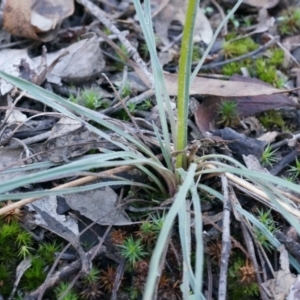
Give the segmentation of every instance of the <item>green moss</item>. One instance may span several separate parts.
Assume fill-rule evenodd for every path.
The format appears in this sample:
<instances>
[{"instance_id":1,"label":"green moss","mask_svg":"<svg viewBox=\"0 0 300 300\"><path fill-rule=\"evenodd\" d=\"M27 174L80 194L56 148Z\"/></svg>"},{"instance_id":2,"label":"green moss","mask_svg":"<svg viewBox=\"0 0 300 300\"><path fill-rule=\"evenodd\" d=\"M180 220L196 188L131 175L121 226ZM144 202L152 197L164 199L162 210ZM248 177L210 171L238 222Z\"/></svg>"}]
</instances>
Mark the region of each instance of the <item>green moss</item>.
<instances>
[{"instance_id":1,"label":"green moss","mask_svg":"<svg viewBox=\"0 0 300 300\"><path fill-rule=\"evenodd\" d=\"M282 130L286 127L285 121L283 120L282 116L279 111L273 110L269 110L269 111L262 113L258 118L262 125L268 130L272 130L276 129L276 127Z\"/></svg>"},{"instance_id":2,"label":"green moss","mask_svg":"<svg viewBox=\"0 0 300 300\"><path fill-rule=\"evenodd\" d=\"M47 273L44 271L46 265L44 261L41 257L33 257L31 263L31 267L25 271L24 275L22 279L22 285L27 291L31 291L37 288L38 287L43 283L46 278Z\"/></svg>"},{"instance_id":3,"label":"green moss","mask_svg":"<svg viewBox=\"0 0 300 300\"><path fill-rule=\"evenodd\" d=\"M277 48L271 51L271 55L269 60L269 64L274 65L276 67L282 67L283 61L284 63L284 51L281 49Z\"/></svg>"},{"instance_id":4,"label":"green moss","mask_svg":"<svg viewBox=\"0 0 300 300\"><path fill-rule=\"evenodd\" d=\"M66 300L75 300L79 299L79 298L73 290L71 289L65 294L65 291L68 289L69 285L69 283L63 282L62 281L56 289L55 287L55 293L58 300L62 295L63 295L66 294L63 299Z\"/></svg>"},{"instance_id":5,"label":"green moss","mask_svg":"<svg viewBox=\"0 0 300 300\"><path fill-rule=\"evenodd\" d=\"M14 269L16 266L16 264L19 259L18 255L23 246L27 246L27 245L31 244L31 238L27 232L15 221L8 224L4 224L0 221L0 262L6 265L10 269ZM26 245L21 242L25 240Z\"/></svg>"},{"instance_id":6,"label":"green moss","mask_svg":"<svg viewBox=\"0 0 300 300\"><path fill-rule=\"evenodd\" d=\"M234 74L241 74L241 68L246 67L252 76L257 78L278 88L282 88L285 81L284 77L279 75L276 68L281 68L284 61L284 51L278 48L276 48L268 52L269 58L265 58L261 57L256 59L248 58L240 61L232 62L223 66L222 69L222 75L232 76ZM241 40L233 42L225 42L223 49L225 56L233 57L242 55L250 51L254 50L257 46L254 42L250 40L244 44L243 43L239 44Z\"/></svg>"},{"instance_id":7,"label":"green moss","mask_svg":"<svg viewBox=\"0 0 300 300\"><path fill-rule=\"evenodd\" d=\"M9 269L5 264L1 263L0 266L0 292L3 296L7 296L10 295L11 292L13 287L13 280L14 276L12 276L13 274L13 272L9 270Z\"/></svg>"},{"instance_id":8,"label":"green moss","mask_svg":"<svg viewBox=\"0 0 300 300\"><path fill-rule=\"evenodd\" d=\"M258 214L257 218L261 224L262 224L267 228L270 233L274 233L278 229L277 222L275 222L271 214L271 210L263 211L265 210L258 210ZM267 250L270 251L274 248L272 244L270 242L267 236L261 231L257 228L255 228L254 233L257 240L260 244L262 246Z\"/></svg>"},{"instance_id":9,"label":"green moss","mask_svg":"<svg viewBox=\"0 0 300 300\"><path fill-rule=\"evenodd\" d=\"M253 41L253 39L249 37L241 39L232 42L230 41L226 41L223 45L223 51L226 58L230 58L240 56L248 53L258 48L259 45Z\"/></svg>"},{"instance_id":10,"label":"green moss","mask_svg":"<svg viewBox=\"0 0 300 300\"><path fill-rule=\"evenodd\" d=\"M6 297L11 293L15 279L16 269L22 260L29 257L31 260L31 266L25 272L21 280L19 287L19 291L23 289L25 291L32 291L43 283L47 275L46 270L55 259L54 252L59 251L58 246L54 243L49 243L40 245L38 250L34 249L36 245L31 234L24 230L16 220L5 224L3 220L0 222L0 293Z\"/></svg>"},{"instance_id":11,"label":"green moss","mask_svg":"<svg viewBox=\"0 0 300 300\"><path fill-rule=\"evenodd\" d=\"M146 110L146 111L151 109L153 105L151 100L150 99L146 99L143 103L137 106L137 110Z\"/></svg>"},{"instance_id":12,"label":"green moss","mask_svg":"<svg viewBox=\"0 0 300 300\"><path fill-rule=\"evenodd\" d=\"M241 68L245 68L250 69L248 68L253 68L253 62L251 59L247 58L248 59L240 60L241 61L232 62L223 66L222 71L223 74L228 76L232 76L234 74L241 74Z\"/></svg>"},{"instance_id":13,"label":"green moss","mask_svg":"<svg viewBox=\"0 0 300 300\"><path fill-rule=\"evenodd\" d=\"M134 103L129 103L128 106L127 106L130 113L134 113L136 111L137 107L138 106Z\"/></svg>"},{"instance_id":14,"label":"green moss","mask_svg":"<svg viewBox=\"0 0 300 300\"><path fill-rule=\"evenodd\" d=\"M112 34L111 30L109 28L105 27L103 30L104 33L108 36Z\"/></svg>"},{"instance_id":15,"label":"green moss","mask_svg":"<svg viewBox=\"0 0 300 300\"><path fill-rule=\"evenodd\" d=\"M241 68L242 64L239 62L234 62L227 64L224 66L223 65L222 72L223 74L228 76L232 76L234 74L240 74L241 72Z\"/></svg>"},{"instance_id":16,"label":"green moss","mask_svg":"<svg viewBox=\"0 0 300 300\"><path fill-rule=\"evenodd\" d=\"M280 23L279 22L278 28L281 34L290 35L294 34L299 33L300 29L300 9L294 7L293 9L292 7L285 11L284 11L278 19Z\"/></svg>"},{"instance_id":17,"label":"green moss","mask_svg":"<svg viewBox=\"0 0 300 300\"><path fill-rule=\"evenodd\" d=\"M254 278L250 278L244 277L243 267L244 268L250 267L250 265L247 266L247 261L238 256L237 256L232 259L233 263L230 267L228 271L228 292L229 296L228 299L237 300L244 299L242 300L252 299L256 299L259 295L259 289L258 285L255 280L255 274Z\"/></svg>"},{"instance_id":18,"label":"green moss","mask_svg":"<svg viewBox=\"0 0 300 300\"><path fill-rule=\"evenodd\" d=\"M219 106L218 112L219 116L218 124L221 124L225 127L229 126L233 126L237 124L239 120L238 115L237 107L237 103L234 101L222 101L220 105Z\"/></svg>"},{"instance_id":19,"label":"green moss","mask_svg":"<svg viewBox=\"0 0 300 300\"><path fill-rule=\"evenodd\" d=\"M126 58L129 58L129 54L126 47L122 44L120 42L119 46L120 52L116 52L116 57L118 58L119 62L117 61L115 64L116 69L120 71L122 71L124 67L124 63L126 62Z\"/></svg>"},{"instance_id":20,"label":"green moss","mask_svg":"<svg viewBox=\"0 0 300 300\"><path fill-rule=\"evenodd\" d=\"M120 253L122 257L123 257L129 262L131 266L134 266L136 262L140 260L148 254L144 249L144 245L143 245L141 240L139 239L135 239L131 236L124 240L123 245L119 245L120 249Z\"/></svg>"},{"instance_id":21,"label":"green moss","mask_svg":"<svg viewBox=\"0 0 300 300\"><path fill-rule=\"evenodd\" d=\"M275 150L272 149L270 145L268 145L264 150L262 154L261 161L262 165L265 166L271 166L278 161L278 157L277 159L276 154L277 149Z\"/></svg>"},{"instance_id":22,"label":"green moss","mask_svg":"<svg viewBox=\"0 0 300 300\"><path fill-rule=\"evenodd\" d=\"M299 162L298 158L295 159L295 164L294 166L290 166L289 170L290 174L295 175L293 176L299 177L300 175L300 160Z\"/></svg>"},{"instance_id":23,"label":"green moss","mask_svg":"<svg viewBox=\"0 0 300 300\"><path fill-rule=\"evenodd\" d=\"M148 46L146 42L142 42L139 47L139 51L144 59L148 59L150 58L150 54ZM159 45L160 41L160 39L156 34L155 37L155 41L156 45Z\"/></svg>"},{"instance_id":24,"label":"green moss","mask_svg":"<svg viewBox=\"0 0 300 300\"><path fill-rule=\"evenodd\" d=\"M132 91L130 82L126 81L121 92L120 96L122 99L128 97L126 96L130 96Z\"/></svg>"},{"instance_id":25,"label":"green moss","mask_svg":"<svg viewBox=\"0 0 300 300\"><path fill-rule=\"evenodd\" d=\"M267 83L273 84L276 81L277 77L276 70L274 66L269 66L263 58L260 58L256 60L256 73L258 78Z\"/></svg>"},{"instance_id":26,"label":"green moss","mask_svg":"<svg viewBox=\"0 0 300 300\"><path fill-rule=\"evenodd\" d=\"M1 230L0 234L2 238L6 238L15 239L20 232L21 232L21 228L19 224L17 222L13 222L9 224L2 224L1 226Z\"/></svg>"},{"instance_id":27,"label":"green moss","mask_svg":"<svg viewBox=\"0 0 300 300\"><path fill-rule=\"evenodd\" d=\"M88 108L94 110L101 107L104 108L108 107L107 106L107 102L104 101L102 95L95 88L91 87L92 88L84 88L80 93L78 97L75 97L71 95L69 98L69 100L75 103Z\"/></svg>"},{"instance_id":28,"label":"green moss","mask_svg":"<svg viewBox=\"0 0 300 300\"><path fill-rule=\"evenodd\" d=\"M40 245L38 249L37 254L44 259L47 264L51 264L54 262L55 258L55 253L60 251L61 247L62 246L58 245L55 241L51 243L44 243Z\"/></svg>"},{"instance_id":29,"label":"green moss","mask_svg":"<svg viewBox=\"0 0 300 300\"><path fill-rule=\"evenodd\" d=\"M276 70L275 66L270 64L269 60L263 58L259 58L255 61L255 65L254 74L255 72L257 78L278 88L282 87L284 83L284 78L279 77Z\"/></svg>"},{"instance_id":30,"label":"green moss","mask_svg":"<svg viewBox=\"0 0 300 300\"><path fill-rule=\"evenodd\" d=\"M253 17L251 16L246 16L244 17L243 18L243 22L246 27L250 27L252 25L253 21Z\"/></svg>"},{"instance_id":31,"label":"green moss","mask_svg":"<svg viewBox=\"0 0 300 300\"><path fill-rule=\"evenodd\" d=\"M197 62L201 59L202 55L201 54L201 50L199 44L195 44L193 45L192 60L193 62Z\"/></svg>"},{"instance_id":32,"label":"green moss","mask_svg":"<svg viewBox=\"0 0 300 300\"><path fill-rule=\"evenodd\" d=\"M231 32L229 32L225 37L225 41L227 42L232 40L236 38L237 38L237 33L233 31Z\"/></svg>"}]
</instances>

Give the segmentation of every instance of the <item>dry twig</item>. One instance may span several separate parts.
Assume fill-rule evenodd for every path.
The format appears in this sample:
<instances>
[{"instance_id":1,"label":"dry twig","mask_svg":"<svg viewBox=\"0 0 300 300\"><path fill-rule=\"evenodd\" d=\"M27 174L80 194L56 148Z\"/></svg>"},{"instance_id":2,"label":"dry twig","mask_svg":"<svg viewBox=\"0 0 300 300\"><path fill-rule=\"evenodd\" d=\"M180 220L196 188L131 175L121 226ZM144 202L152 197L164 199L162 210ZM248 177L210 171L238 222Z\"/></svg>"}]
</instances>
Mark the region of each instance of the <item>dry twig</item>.
<instances>
[{"instance_id":1,"label":"dry twig","mask_svg":"<svg viewBox=\"0 0 300 300\"><path fill-rule=\"evenodd\" d=\"M230 255L231 250L230 229L230 221L231 203L229 197L228 181L224 174L221 175L222 188L224 197L223 210L224 214L223 215L223 223L222 246L221 260L220 273L219 283L218 300L225 300L227 293L227 279L228 263Z\"/></svg>"}]
</instances>

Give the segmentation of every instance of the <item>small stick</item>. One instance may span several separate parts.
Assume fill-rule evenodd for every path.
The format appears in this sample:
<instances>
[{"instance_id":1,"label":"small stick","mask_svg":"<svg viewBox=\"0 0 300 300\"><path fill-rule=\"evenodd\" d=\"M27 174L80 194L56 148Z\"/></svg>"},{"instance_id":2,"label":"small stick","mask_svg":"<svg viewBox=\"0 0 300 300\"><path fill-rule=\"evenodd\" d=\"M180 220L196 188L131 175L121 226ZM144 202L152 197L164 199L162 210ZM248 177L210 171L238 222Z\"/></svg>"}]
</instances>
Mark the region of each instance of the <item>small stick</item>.
<instances>
[{"instance_id":1,"label":"small stick","mask_svg":"<svg viewBox=\"0 0 300 300\"><path fill-rule=\"evenodd\" d=\"M212 300L213 282L212 269L210 256L208 255L206 255L206 260L205 258L207 269L208 285L208 289L207 294L206 296L208 300Z\"/></svg>"},{"instance_id":2,"label":"small stick","mask_svg":"<svg viewBox=\"0 0 300 300\"><path fill-rule=\"evenodd\" d=\"M229 197L228 181L225 175L223 173L221 176L222 188L224 197L223 212L223 223L222 246L221 259L220 276L219 283L218 300L226 300L227 290L227 281L228 263L230 255L231 250L230 231L230 221L231 203Z\"/></svg>"},{"instance_id":3,"label":"small stick","mask_svg":"<svg viewBox=\"0 0 300 300\"><path fill-rule=\"evenodd\" d=\"M261 299L266 300L268 299L262 287L262 281L259 270L258 264L256 259L254 245L250 235L248 231L244 222L243 220L241 223L241 225L245 243L249 253L255 272L256 278L260 292Z\"/></svg>"},{"instance_id":4,"label":"small stick","mask_svg":"<svg viewBox=\"0 0 300 300\"><path fill-rule=\"evenodd\" d=\"M83 185L92 181L96 180L100 177L96 175L97 176L87 176L58 186L51 189L49 190L61 190L65 188L75 187L76 186ZM2 215L9 212L14 209L23 207L25 205L33 202L43 197L35 197L33 198L29 198L23 199L17 202L15 202L10 205L5 206L1 208L0 209L0 215ZM130 170L134 168L133 166L121 166L110 170L104 171L97 174L106 175L112 175Z\"/></svg>"},{"instance_id":5,"label":"small stick","mask_svg":"<svg viewBox=\"0 0 300 300\"><path fill-rule=\"evenodd\" d=\"M224 20L226 16L223 9L222 8L216 0L210 0L212 4L216 7L219 12L221 16L221 19ZM226 36L228 32L227 23L227 21L224 25L223 30L223 36Z\"/></svg>"},{"instance_id":6,"label":"small stick","mask_svg":"<svg viewBox=\"0 0 300 300\"><path fill-rule=\"evenodd\" d=\"M265 44L259 47L255 50L243 55L231 59L225 60L221 62L206 64L208 65L203 65L201 68L201 70L207 70L223 66L227 64L245 59L257 54L260 52L265 50L274 44L277 43L277 37L275 37L269 41Z\"/></svg>"}]
</instances>

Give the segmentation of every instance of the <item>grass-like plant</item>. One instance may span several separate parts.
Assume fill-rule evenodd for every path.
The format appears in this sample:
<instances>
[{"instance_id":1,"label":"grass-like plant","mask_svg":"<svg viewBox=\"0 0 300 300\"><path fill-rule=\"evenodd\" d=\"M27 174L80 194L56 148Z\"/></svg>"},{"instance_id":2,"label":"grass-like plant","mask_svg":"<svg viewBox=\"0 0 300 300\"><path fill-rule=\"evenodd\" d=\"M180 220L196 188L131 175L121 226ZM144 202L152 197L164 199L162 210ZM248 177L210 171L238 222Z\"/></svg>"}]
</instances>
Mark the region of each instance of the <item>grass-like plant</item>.
<instances>
[{"instance_id":1,"label":"grass-like plant","mask_svg":"<svg viewBox=\"0 0 300 300\"><path fill-rule=\"evenodd\" d=\"M235 101L222 101L219 106L218 112L219 116L218 124L220 124L224 126L224 127L237 125L239 121L237 106L237 102Z\"/></svg>"},{"instance_id":2,"label":"grass-like plant","mask_svg":"<svg viewBox=\"0 0 300 300\"><path fill-rule=\"evenodd\" d=\"M92 88L85 88L80 92L79 96L75 97L71 95L69 99L73 102L93 110L98 108L107 106L106 102L103 101L103 97L95 88L91 87Z\"/></svg>"},{"instance_id":3,"label":"grass-like plant","mask_svg":"<svg viewBox=\"0 0 300 300\"><path fill-rule=\"evenodd\" d=\"M223 45L223 51L226 58L230 58L243 55L256 49L257 47L258 49L258 44L255 43L252 38L248 37L243 39L242 39L231 42L230 40L226 41Z\"/></svg>"},{"instance_id":4,"label":"grass-like plant","mask_svg":"<svg viewBox=\"0 0 300 300\"><path fill-rule=\"evenodd\" d=\"M38 249L37 254L41 256L45 261L49 265L53 263L55 259L55 253L60 251L61 247L61 246L56 243L56 241L51 242L45 243L40 244Z\"/></svg>"},{"instance_id":5,"label":"grass-like plant","mask_svg":"<svg viewBox=\"0 0 300 300\"><path fill-rule=\"evenodd\" d=\"M281 34L290 35L291 35L298 32L300 28L300 9L298 8L293 8L291 7L282 13L282 14L279 18L279 23L278 27Z\"/></svg>"},{"instance_id":6,"label":"grass-like plant","mask_svg":"<svg viewBox=\"0 0 300 300\"><path fill-rule=\"evenodd\" d=\"M273 129L277 127L281 129L282 131L285 127L286 129L286 124L280 112L275 110L269 110L269 111L262 113L258 118L259 120L266 129Z\"/></svg>"},{"instance_id":7,"label":"grass-like plant","mask_svg":"<svg viewBox=\"0 0 300 300\"><path fill-rule=\"evenodd\" d=\"M141 239L135 239L131 236L130 236L122 243L124 244L119 245L121 255L127 260L128 260L131 265L134 266L136 262L140 260L148 254L144 250Z\"/></svg>"},{"instance_id":8,"label":"grass-like plant","mask_svg":"<svg viewBox=\"0 0 300 300\"><path fill-rule=\"evenodd\" d=\"M158 224L159 232L150 262L149 271L143 296L143 300L152 300L161 264L164 258L165 246L169 241L173 226L178 222L178 228L184 268L182 286L183 298L205 299L202 293L203 247L202 236L202 217L200 205L199 191L204 191L224 202L224 196L207 185L197 182L200 177L207 174L228 176L229 180L235 180L239 176L248 179L242 183L255 182L255 187L282 215L300 234L300 226L294 215L295 210L288 210L289 205L287 199L279 193L274 194L273 184L284 186L295 192L299 192L299 186L268 174L249 170L232 158L220 155L211 155L196 157L188 167L187 160L187 112L190 86L211 48L215 40L208 46L199 63L192 74L190 70L192 51L192 42L194 18L199 5L199 1L189 0L188 5L181 50L178 86L178 99L177 103L178 119L176 123L171 102L165 86L162 69L157 56L151 16L150 1L144 0L144 11L139 0L134 0L136 11L149 51L154 81L156 100L158 105L162 129L161 135L155 127L158 141L163 155L163 162L158 158L146 144L132 136L107 118L87 108L66 100L52 93L0 71L0 76L23 90L27 91L31 96L67 116L84 123L87 128L99 136L119 147L120 151L98 154L60 166L55 166L45 171L40 171L40 164L33 164L30 168L38 170L30 176L14 178L0 183L0 200L15 199L22 199L26 197L40 197L45 195L71 193L112 185L137 185L141 187L161 194L166 199L172 198L172 203L162 222ZM49 180L61 174L70 175L76 172L99 168L112 168L126 165L132 165L145 172L151 180L151 184L144 184L123 180L103 182L78 187L23 193L6 193L23 186L42 180ZM141 243L131 237L122 242L124 254L132 263L144 255ZM274 247L278 247L279 243L265 225L239 206L235 206L236 210L262 232ZM84 117L120 135L128 143L123 143L113 139L103 131L79 118L76 114ZM220 31L222 24L226 23L243 0L239 0L217 30L214 39ZM194 214L194 233L191 232L190 210L192 206ZM292 266L300 271L300 266L296 261L291 259ZM192 252L190 248L193 234L195 245ZM174 149L179 154L174 165ZM135 149L134 153L128 144L132 144ZM20 169L14 168L15 173Z\"/></svg>"},{"instance_id":9,"label":"grass-like plant","mask_svg":"<svg viewBox=\"0 0 300 300\"><path fill-rule=\"evenodd\" d=\"M258 215L257 217L261 224L262 224L272 233L279 229L276 223L273 219L271 214L271 210L263 211L265 210L258 210ZM257 240L266 250L270 251L273 247L267 238L260 230L256 229L254 232L256 236Z\"/></svg>"},{"instance_id":10,"label":"grass-like plant","mask_svg":"<svg viewBox=\"0 0 300 300\"><path fill-rule=\"evenodd\" d=\"M65 282L61 282L58 287L55 288L55 293L58 300L62 295L64 295L63 299L66 300L78 300L79 298L78 296L72 289L65 293L69 286L69 283Z\"/></svg>"},{"instance_id":11,"label":"grass-like plant","mask_svg":"<svg viewBox=\"0 0 300 300\"><path fill-rule=\"evenodd\" d=\"M278 161L278 157L277 159L276 154L277 149L273 150L269 144L264 150L262 154L261 161L262 165L267 166L271 166Z\"/></svg>"},{"instance_id":12,"label":"grass-like plant","mask_svg":"<svg viewBox=\"0 0 300 300\"><path fill-rule=\"evenodd\" d=\"M295 159L295 164L294 166L290 166L289 171L289 172L293 174L294 176L299 177L300 173L300 160L299 162L298 158Z\"/></svg>"},{"instance_id":13,"label":"grass-like plant","mask_svg":"<svg viewBox=\"0 0 300 300\"><path fill-rule=\"evenodd\" d=\"M188 110L188 104L190 84L190 74L192 59L193 39L196 16L198 11L199 5L199 0L190 0L187 8L186 15L186 19L183 31L182 44L180 55L179 65L178 84L177 107L178 115L177 128L176 151L183 151L187 146L187 132ZM185 152L183 152L178 155L176 162L176 167L187 169L187 160Z\"/></svg>"}]
</instances>

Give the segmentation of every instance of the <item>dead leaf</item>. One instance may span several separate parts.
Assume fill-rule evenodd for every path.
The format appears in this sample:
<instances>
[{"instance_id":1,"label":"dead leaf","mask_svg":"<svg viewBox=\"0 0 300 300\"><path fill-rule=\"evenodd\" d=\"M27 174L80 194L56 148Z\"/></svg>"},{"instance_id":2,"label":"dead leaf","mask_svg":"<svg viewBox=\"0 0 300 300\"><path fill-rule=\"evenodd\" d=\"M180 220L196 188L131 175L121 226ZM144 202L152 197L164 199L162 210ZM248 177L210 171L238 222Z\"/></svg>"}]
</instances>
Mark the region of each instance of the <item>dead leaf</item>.
<instances>
[{"instance_id":1,"label":"dead leaf","mask_svg":"<svg viewBox=\"0 0 300 300\"><path fill-rule=\"evenodd\" d=\"M198 42L202 41L207 44L211 42L213 35L213 31L209 21L205 15L200 7L199 6L197 13L195 25L193 41ZM184 26L185 20L186 15L187 1L177 0L171 0L170 2L178 9L175 18L177 20Z\"/></svg>"},{"instance_id":2,"label":"dead leaf","mask_svg":"<svg viewBox=\"0 0 300 300\"><path fill-rule=\"evenodd\" d=\"M161 0L152 0L151 3L154 8L154 15L153 22L155 30L157 35L165 46L169 44L168 33L169 28L173 20L179 21L184 26L186 13L187 1L185 0L170 0L169 3L162 7ZM207 44L209 44L213 36L213 32L209 21L202 11L200 7L198 9L196 21L195 25L194 38L194 42L204 41ZM157 10L160 13L156 13Z\"/></svg>"},{"instance_id":3,"label":"dead leaf","mask_svg":"<svg viewBox=\"0 0 300 300\"><path fill-rule=\"evenodd\" d=\"M270 144L275 141L277 136L278 136L279 132L275 131L269 131L259 137L258 140L266 142L268 144Z\"/></svg>"},{"instance_id":4,"label":"dead leaf","mask_svg":"<svg viewBox=\"0 0 300 300\"><path fill-rule=\"evenodd\" d=\"M247 126L249 134L250 133L254 133L256 137L257 136L261 136L263 134L264 130L262 125L258 120L256 117L250 116L249 117L243 118L242 122Z\"/></svg>"},{"instance_id":5,"label":"dead leaf","mask_svg":"<svg viewBox=\"0 0 300 300\"><path fill-rule=\"evenodd\" d=\"M53 40L57 33L63 20L74 13L74 0L68 0L63 1L57 0L24 0L20 1L16 0L7 0L5 5L3 17L4 21L4 28L11 34L45 42Z\"/></svg>"},{"instance_id":6,"label":"dead leaf","mask_svg":"<svg viewBox=\"0 0 300 300\"><path fill-rule=\"evenodd\" d=\"M146 91L149 89L135 72L128 72L127 77L127 81L133 94L137 94L139 92L141 93ZM118 88L122 87L123 83L123 75L122 73L118 73L116 74L112 74L110 78L109 78L112 83Z\"/></svg>"},{"instance_id":7,"label":"dead leaf","mask_svg":"<svg viewBox=\"0 0 300 300\"><path fill-rule=\"evenodd\" d=\"M270 28L274 26L275 20L275 18L274 17L270 17L266 8L261 8L259 11L258 16L258 20L259 22L256 27L254 31L251 32L251 34L258 33L262 33L268 31L269 31Z\"/></svg>"},{"instance_id":8,"label":"dead leaf","mask_svg":"<svg viewBox=\"0 0 300 300\"><path fill-rule=\"evenodd\" d=\"M81 82L86 81L100 75L105 66L105 62L95 34L85 34L79 42L73 44L68 47L54 53L47 54L47 66L50 67L57 58L68 51L68 54L63 56L56 64L52 71L47 76L47 81L58 84L63 80L66 82ZM41 61L41 57L37 57L32 60L37 64Z\"/></svg>"},{"instance_id":9,"label":"dead leaf","mask_svg":"<svg viewBox=\"0 0 300 300\"><path fill-rule=\"evenodd\" d=\"M1 147L0 150L0 170L8 168L12 169L12 166L21 166L26 167L26 162L21 162L23 163L18 164L18 161L23 158L24 158L24 150L18 143L19 148L5 147ZM35 170L28 171L25 167L24 169L19 170L16 172L1 172L0 175L0 179L2 182L8 180L18 177L26 176L27 175L36 172ZM31 150L37 153L41 151L41 149L40 145L35 144L37 145L32 145L30 146Z\"/></svg>"},{"instance_id":10,"label":"dead leaf","mask_svg":"<svg viewBox=\"0 0 300 300\"><path fill-rule=\"evenodd\" d=\"M38 66L38 62L37 64L28 56L27 49L10 49L8 50L4 50L0 51L0 69L5 72L17 77L20 77L21 73L20 68L22 61L27 63L30 67L32 70L37 68ZM1 79L0 80L0 87L1 95L5 95L13 89L13 85Z\"/></svg>"},{"instance_id":11,"label":"dead leaf","mask_svg":"<svg viewBox=\"0 0 300 300\"><path fill-rule=\"evenodd\" d=\"M259 159L255 156L251 154L247 155L243 155L243 160L247 168L250 170L256 171L268 174L270 174L270 173L266 168L262 167L262 166Z\"/></svg>"},{"instance_id":12,"label":"dead leaf","mask_svg":"<svg viewBox=\"0 0 300 300\"><path fill-rule=\"evenodd\" d=\"M28 258L23 259L18 265L16 269L16 274L15 281L13 286L13 290L10 295L8 299L13 299L14 296L16 292L20 281L22 277L28 268L30 268L32 264L32 258L30 257L26 257Z\"/></svg>"},{"instance_id":13,"label":"dead leaf","mask_svg":"<svg viewBox=\"0 0 300 300\"><path fill-rule=\"evenodd\" d=\"M91 132L80 122L67 117L64 117L57 122L52 128L51 135L49 139L44 143L44 150L46 151L47 157L50 161L55 162L61 162L69 159L75 157L79 156L85 153L91 149L95 148L94 143L98 140L95 134Z\"/></svg>"},{"instance_id":14,"label":"dead leaf","mask_svg":"<svg viewBox=\"0 0 300 300\"><path fill-rule=\"evenodd\" d=\"M78 211L82 215L95 222L101 225L127 225L132 224L132 222L124 211L120 213L116 206L116 202L118 198L118 196L113 189L107 186L108 187L99 188L94 190L64 195L64 197L68 205L74 210Z\"/></svg>"},{"instance_id":15,"label":"dead leaf","mask_svg":"<svg viewBox=\"0 0 300 300\"><path fill-rule=\"evenodd\" d=\"M275 94L281 91L269 85L264 85L262 81L252 82L242 82L241 80L237 82L206 78L196 77L192 84L190 91L190 95L211 95L223 97L240 97L247 96L270 95ZM176 96L178 91L178 74L171 74L165 73L164 76L166 84L167 89L170 96Z\"/></svg>"},{"instance_id":16,"label":"dead leaf","mask_svg":"<svg viewBox=\"0 0 300 300\"><path fill-rule=\"evenodd\" d=\"M277 272L275 272L275 274L274 279L271 279L266 282L265 281L262 285L269 297L269 299L279 300L283 300L286 299L290 289L290 287L294 285L296 280L296 276L290 273L289 266L289 262L288 253L284 247L285 246L281 246L279 249L280 253L280 261L281 269Z\"/></svg>"},{"instance_id":17,"label":"dead leaf","mask_svg":"<svg viewBox=\"0 0 300 300\"><path fill-rule=\"evenodd\" d=\"M231 81L222 81L227 84L223 86L219 83L214 85L203 84L207 80L195 81L199 83L198 91L207 89L207 93L211 94L233 94L237 95L238 93L246 95L245 96L227 97L208 96L203 99L201 104L196 102L198 100L193 100L191 110L194 115L196 123L201 133L205 135L207 131L213 130L215 128L215 124L218 117L218 112L222 101L237 101L237 110L239 118L245 117L276 108L287 106L298 107L299 105L283 94L268 95L267 93L273 91L279 91L271 86L257 79L235 75L231 77ZM266 94L264 95L259 95L263 90ZM230 85L235 84L235 90L230 90L234 87ZM253 95L246 96L247 91ZM251 87L252 91L247 90ZM210 81L215 81L211 79L207 79Z\"/></svg>"},{"instance_id":18,"label":"dead leaf","mask_svg":"<svg viewBox=\"0 0 300 300\"><path fill-rule=\"evenodd\" d=\"M210 110L210 106L209 103L211 102L207 102L207 105L203 105L195 99L193 98L191 99L190 100L190 110L193 114L195 119L196 124L203 136L207 136L207 132L208 132L215 129L215 119L217 116L217 112L213 110Z\"/></svg>"},{"instance_id":19,"label":"dead leaf","mask_svg":"<svg viewBox=\"0 0 300 300\"><path fill-rule=\"evenodd\" d=\"M22 78L31 81L38 78L45 71L40 67L46 67L47 80L52 83L60 84L62 80L69 82L81 82L86 81L100 75L105 65L105 61L98 43L97 38L94 34L84 35L82 40L66 48L54 53L46 54L33 58L28 57L27 49L12 49L0 51L0 69L5 72L14 76ZM5 95L13 89L13 85L1 79L0 80L0 89L1 95Z\"/></svg>"},{"instance_id":20,"label":"dead leaf","mask_svg":"<svg viewBox=\"0 0 300 300\"><path fill-rule=\"evenodd\" d=\"M294 283L292 284L294 285L291 285L288 296L287 296L286 300L300 300L300 276L298 276Z\"/></svg>"},{"instance_id":21,"label":"dead leaf","mask_svg":"<svg viewBox=\"0 0 300 300\"><path fill-rule=\"evenodd\" d=\"M43 200L41 199L33 203L28 205L32 210L36 212L42 222L38 225L52 232L70 242L77 252L80 257L81 261L81 271L84 274L88 274L90 270L91 266L89 259L86 254L80 243L79 236L77 229L78 229L76 221L72 218L69 215L67 219L68 221L72 220L75 225L71 228L69 227L67 222L58 222L57 219L59 217L67 217L63 216L59 216L56 211L51 211L49 206L50 202L57 204L56 197L50 200L50 196L42 199L47 202L41 206L36 204L37 202ZM52 206L52 208L56 206Z\"/></svg>"},{"instance_id":22,"label":"dead leaf","mask_svg":"<svg viewBox=\"0 0 300 300\"><path fill-rule=\"evenodd\" d=\"M299 47L300 39L300 35L292 35L294 36L289 36L283 39L282 44L287 51L293 51L294 49Z\"/></svg>"},{"instance_id":23,"label":"dead leaf","mask_svg":"<svg viewBox=\"0 0 300 300\"><path fill-rule=\"evenodd\" d=\"M31 211L36 212L32 221L31 219L31 223L40 226L47 228L47 220L44 219L44 216L37 211L36 208L43 212L47 212L48 216L50 216L58 224L62 227L68 228L68 231L77 236L79 233L78 225L75 219L69 216L63 215L59 215L57 212L58 203L57 205L57 196L48 196L41 199L37 200L32 204L27 204L26 207ZM62 236L63 232L58 235ZM51 230L50 228L47 229Z\"/></svg>"},{"instance_id":24,"label":"dead leaf","mask_svg":"<svg viewBox=\"0 0 300 300\"><path fill-rule=\"evenodd\" d=\"M27 120L27 116L20 111L16 110L13 110L9 115L9 116L6 122L7 122L7 124L23 123L24 122ZM5 118L7 115L8 111L6 111Z\"/></svg>"},{"instance_id":25,"label":"dead leaf","mask_svg":"<svg viewBox=\"0 0 300 300\"><path fill-rule=\"evenodd\" d=\"M299 104L296 103L288 97L283 94L276 94L272 95L265 93L267 94L262 94L254 97L254 95L250 95L243 97L238 97L234 99L238 104L238 112L240 117L245 117L250 115L254 115L258 113L277 108L285 106L295 107L299 107ZM267 87L274 89L272 86L260 80L255 78L245 77L238 75L234 75L229 79L236 84L236 89L243 88L240 85L242 82L248 85L255 84Z\"/></svg>"},{"instance_id":26,"label":"dead leaf","mask_svg":"<svg viewBox=\"0 0 300 300\"><path fill-rule=\"evenodd\" d=\"M244 0L243 3L248 4L248 5L260 8L264 8L268 9L276 6L279 2L279 0Z\"/></svg>"}]
</instances>

